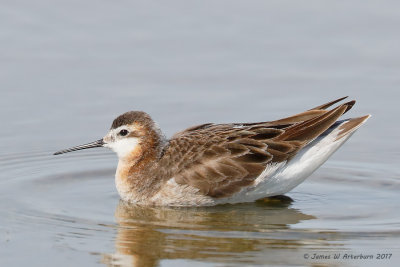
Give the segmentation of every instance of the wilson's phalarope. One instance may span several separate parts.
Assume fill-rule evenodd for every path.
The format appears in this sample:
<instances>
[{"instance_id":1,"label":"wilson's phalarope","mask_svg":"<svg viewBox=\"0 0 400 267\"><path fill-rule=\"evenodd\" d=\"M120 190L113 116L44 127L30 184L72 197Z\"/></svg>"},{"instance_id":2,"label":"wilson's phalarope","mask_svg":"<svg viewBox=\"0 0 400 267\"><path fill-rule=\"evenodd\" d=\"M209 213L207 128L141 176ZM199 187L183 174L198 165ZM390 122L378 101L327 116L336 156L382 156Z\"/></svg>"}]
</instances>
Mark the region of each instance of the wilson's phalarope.
<instances>
[{"instance_id":1,"label":"wilson's phalarope","mask_svg":"<svg viewBox=\"0 0 400 267\"><path fill-rule=\"evenodd\" d=\"M283 194L291 190L302 182L322 164L368 119L371 115L337 121L339 117L348 111L356 102L350 101L330 110L325 110L345 97L330 102L293 116L274 121L254 123L204 124L192 127L176 134L168 141L147 113L139 111L130 111L119 116L113 122L110 130L104 138L91 143L56 152L55 155L73 151L96 147L109 147L118 154L119 160L115 178L117 190L123 200L134 203L156 205L187 206L197 205L201 206L228 203L251 202L261 198Z\"/></svg>"}]
</instances>

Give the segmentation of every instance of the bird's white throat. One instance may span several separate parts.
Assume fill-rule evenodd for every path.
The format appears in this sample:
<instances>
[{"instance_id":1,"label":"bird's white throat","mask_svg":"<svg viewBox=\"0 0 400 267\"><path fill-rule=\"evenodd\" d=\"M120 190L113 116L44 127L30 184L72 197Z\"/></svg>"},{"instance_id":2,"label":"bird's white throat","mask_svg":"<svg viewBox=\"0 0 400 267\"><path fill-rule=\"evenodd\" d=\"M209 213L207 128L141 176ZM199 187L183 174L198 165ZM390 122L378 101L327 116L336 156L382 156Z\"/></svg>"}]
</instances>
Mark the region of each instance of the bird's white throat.
<instances>
[{"instance_id":1,"label":"bird's white throat","mask_svg":"<svg viewBox=\"0 0 400 267\"><path fill-rule=\"evenodd\" d=\"M139 143L139 139L134 137L129 137L131 138L126 138L118 140L105 144L104 146L109 148L113 150L117 154L120 159L125 157L129 155L131 152L135 150Z\"/></svg>"}]
</instances>

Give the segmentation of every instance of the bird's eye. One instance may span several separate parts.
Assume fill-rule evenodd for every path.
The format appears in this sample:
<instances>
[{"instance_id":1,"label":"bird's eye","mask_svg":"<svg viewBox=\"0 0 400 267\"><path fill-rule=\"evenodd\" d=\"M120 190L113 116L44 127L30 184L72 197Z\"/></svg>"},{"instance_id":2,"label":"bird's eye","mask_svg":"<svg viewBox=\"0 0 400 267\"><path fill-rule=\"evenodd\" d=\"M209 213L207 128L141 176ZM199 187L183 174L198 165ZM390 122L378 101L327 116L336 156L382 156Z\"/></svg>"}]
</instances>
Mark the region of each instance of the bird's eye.
<instances>
[{"instance_id":1,"label":"bird's eye","mask_svg":"<svg viewBox=\"0 0 400 267\"><path fill-rule=\"evenodd\" d=\"M128 130L124 129L120 131L119 133L120 134L118 135L125 136L128 134Z\"/></svg>"}]
</instances>

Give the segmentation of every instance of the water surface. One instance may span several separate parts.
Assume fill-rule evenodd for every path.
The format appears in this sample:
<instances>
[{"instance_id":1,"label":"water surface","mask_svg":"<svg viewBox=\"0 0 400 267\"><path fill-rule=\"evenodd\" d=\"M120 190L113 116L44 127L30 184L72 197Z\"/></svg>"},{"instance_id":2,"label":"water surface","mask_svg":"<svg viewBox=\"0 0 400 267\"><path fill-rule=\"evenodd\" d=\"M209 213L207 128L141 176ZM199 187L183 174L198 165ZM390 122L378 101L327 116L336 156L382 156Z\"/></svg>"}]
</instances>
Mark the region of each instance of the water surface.
<instances>
[{"instance_id":1,"label":"water surface","mask_svg":"<svg viewBox=\"0 0 400 267\"><path fill-rule=\"evenodd\" d=\"M170 1L166 3L154 1L40 1L1 1L0 6L0 122L0 266L72 266L225 266L300 265L395 266L400 263L399 163L399 113L400 63L398 26L400 22L400 5L395 1L349 1L345 3L310 1L220 1L216 2ZM191 125L208 122L244 122L270 120L293 114L345 95L359 101L347 116L374 115L371 119L325 164L307 180L284 197L261 202L205 208L151 208L130 206L120 202L114 184L114 174L117 162L116 156L105 148L77 152L55 157L51 154L57 150L99 139L106 133L114 117L127 110L143 110L151 114L168 136ZM377 254L392 254L390 259L377 260ZM363 255L366 259L343 258L344 254L356 256Z\"/></svg>"}]
</instances>

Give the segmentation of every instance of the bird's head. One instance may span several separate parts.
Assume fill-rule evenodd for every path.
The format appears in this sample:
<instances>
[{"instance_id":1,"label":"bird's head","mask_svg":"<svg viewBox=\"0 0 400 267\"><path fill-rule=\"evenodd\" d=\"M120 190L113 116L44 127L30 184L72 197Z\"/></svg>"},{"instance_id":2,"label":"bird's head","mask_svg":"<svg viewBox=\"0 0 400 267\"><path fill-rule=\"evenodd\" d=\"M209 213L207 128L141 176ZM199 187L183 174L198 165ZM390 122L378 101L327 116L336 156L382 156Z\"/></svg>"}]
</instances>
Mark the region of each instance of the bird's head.
<instances>
[{"instance_id":1,"label":"bird's head","mask_svg":"<svg viewBox=\"0 0 400 267\"><path fill-rule=\"evenodd\" d=\"M79 150L98 147L106 147L111 149L116 152L120 160L127 159L140 156L144 150L144 145L153 142L153 139L161 139L161 134L155 123L147 113L140 111L130 111L118 116L113 122L109 131L102 139L86 144L77 146L54 153L56 155Z\"/></svg>"}]
</instances>

